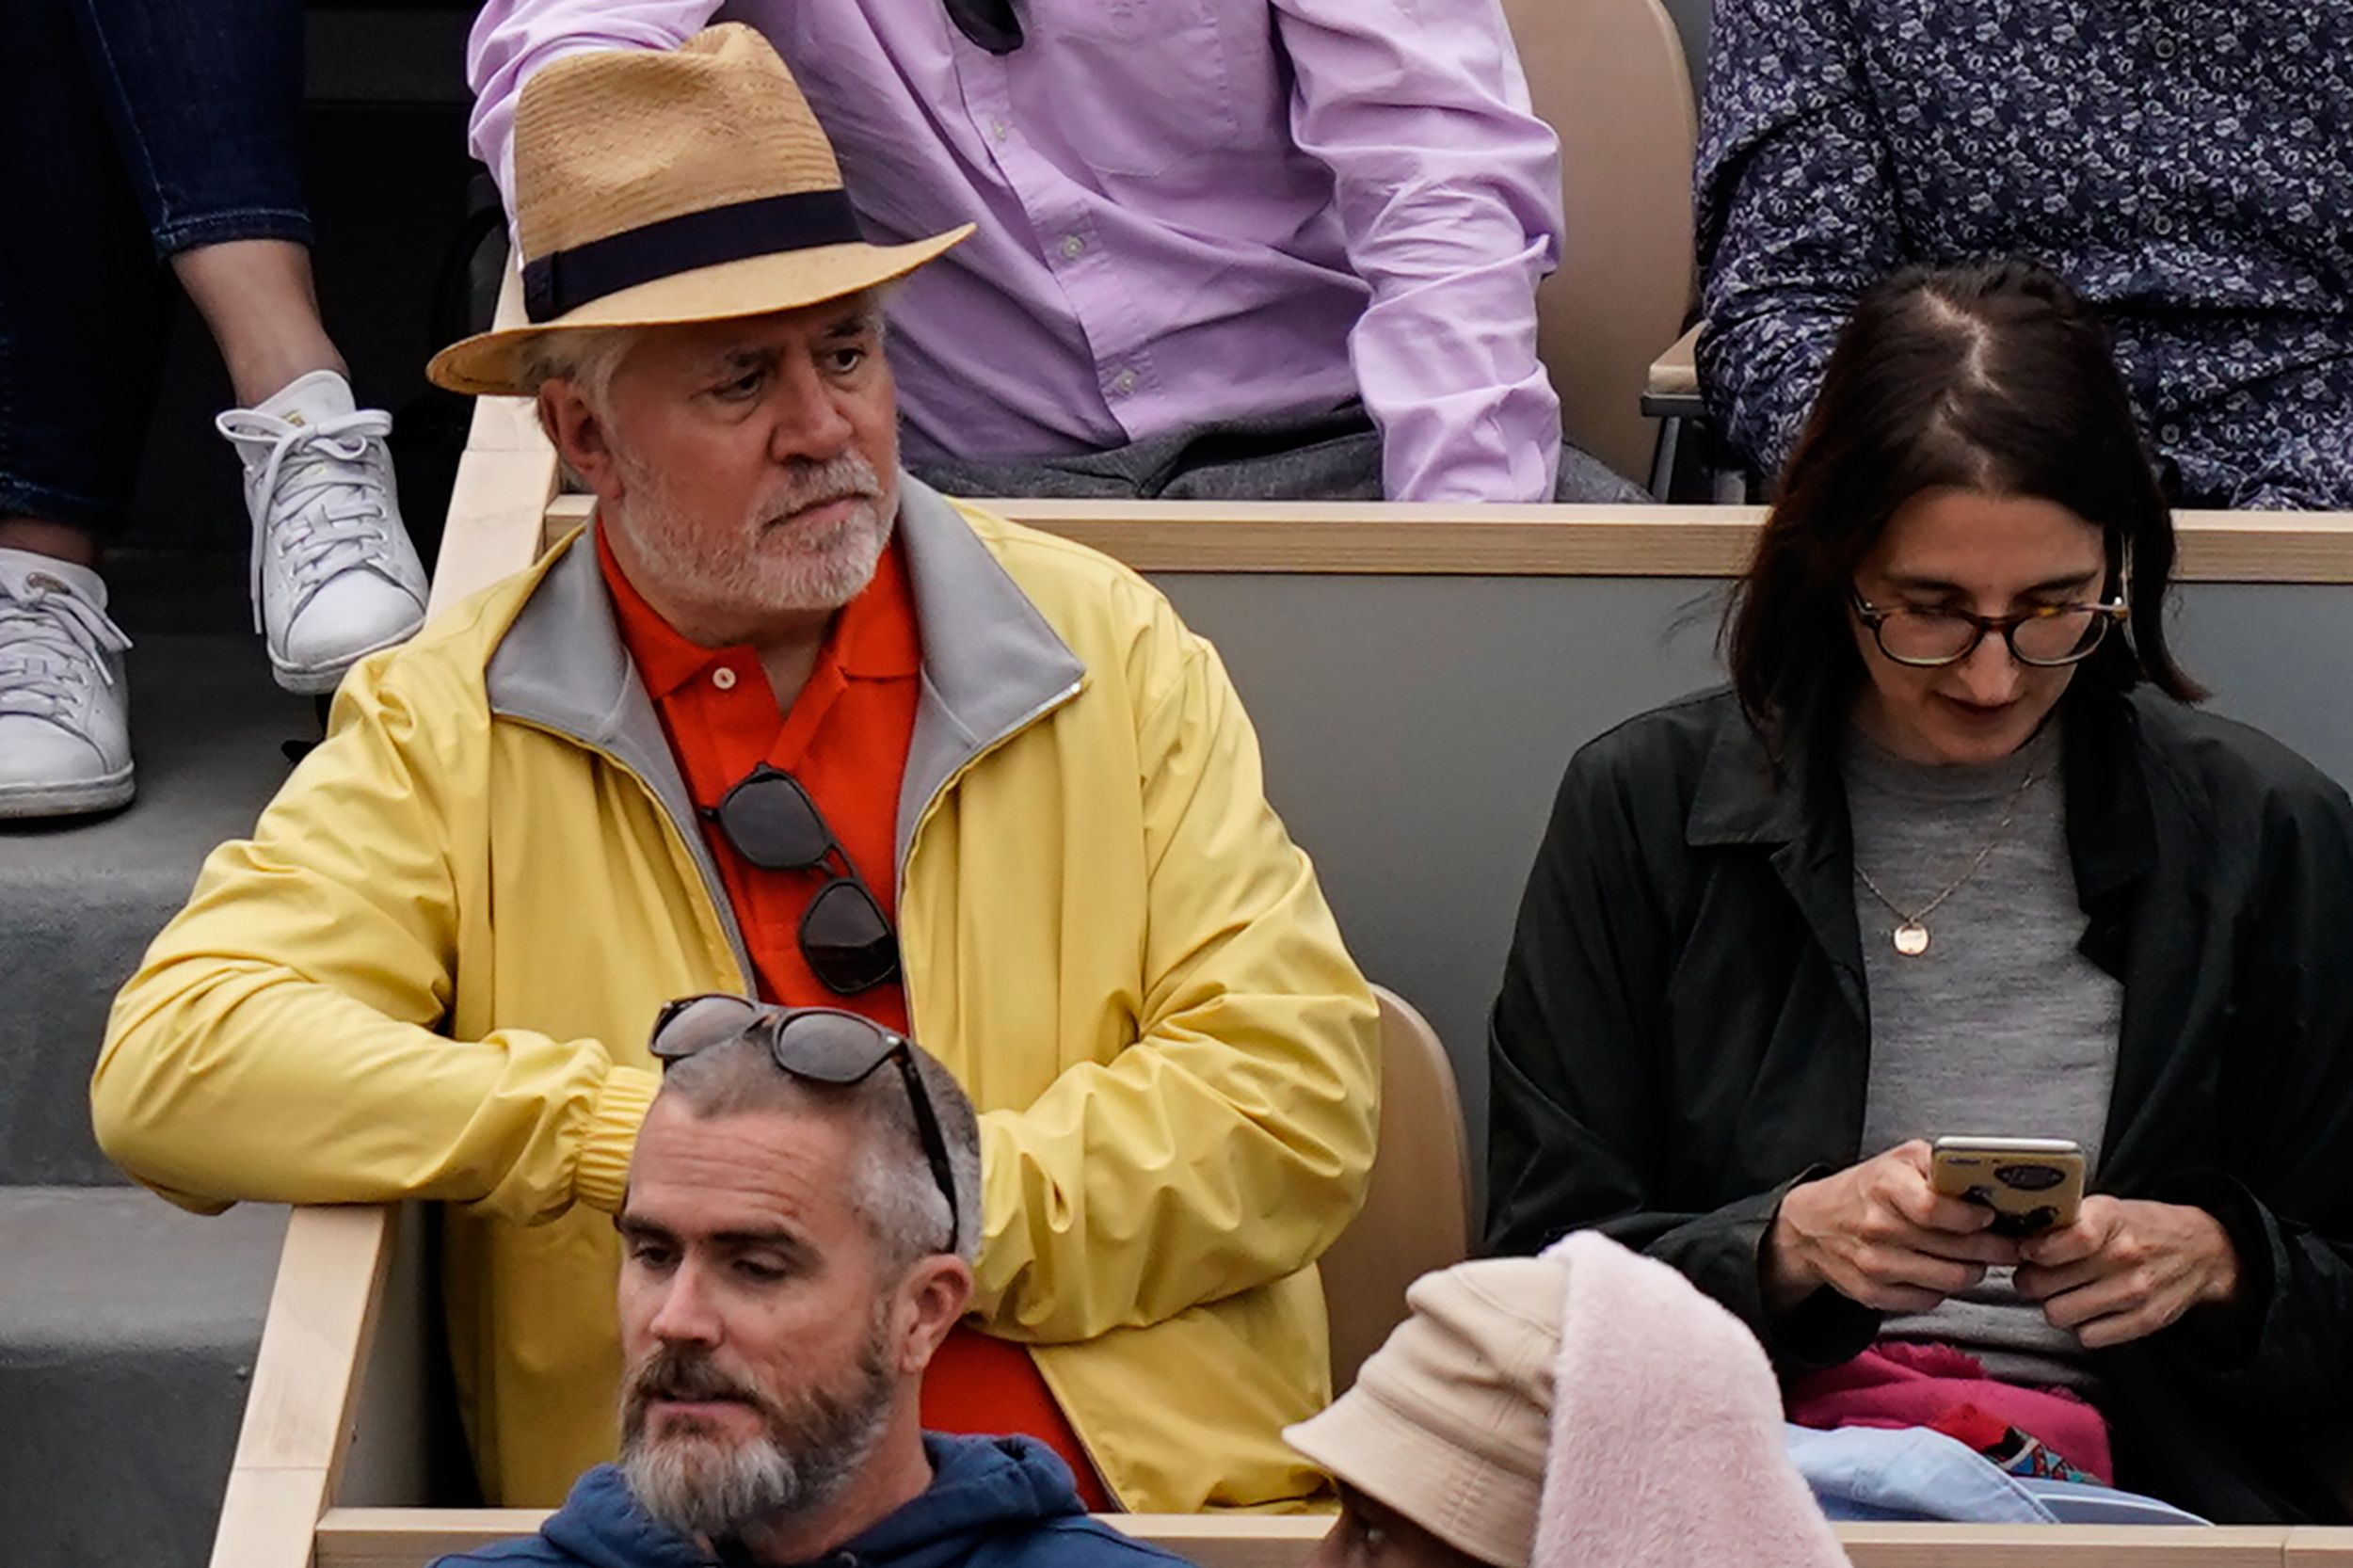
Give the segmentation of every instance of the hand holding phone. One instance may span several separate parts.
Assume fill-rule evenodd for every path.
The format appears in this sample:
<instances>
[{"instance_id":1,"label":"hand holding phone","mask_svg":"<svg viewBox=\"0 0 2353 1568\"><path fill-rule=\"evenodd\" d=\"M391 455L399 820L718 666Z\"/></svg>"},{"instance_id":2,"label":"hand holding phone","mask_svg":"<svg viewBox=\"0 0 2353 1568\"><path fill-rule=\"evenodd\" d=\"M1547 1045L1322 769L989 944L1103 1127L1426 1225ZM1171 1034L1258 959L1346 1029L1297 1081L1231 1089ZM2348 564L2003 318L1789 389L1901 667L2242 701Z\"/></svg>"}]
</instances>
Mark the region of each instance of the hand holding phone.
<instances>
[{"instance_id":1,"label":"hand holding phone","mask_svg":"<svg viewBox=\"0 0 2353 1568\"><path fill-rule=\"evenodd\" d=\"M1937 1138L1931 1147L1930 1184L1937 1192L1992 1208L1996 1215L1991 1228L1997 1235L2015 1238L2038 1235L2074 1224L2084 1194L2085 1162L2080 1145L2073 1140L1955 1135Z\"/></svg>"},{"instance_id":2,"label":"hand holding phone","mask_svg":"<svg viewBox=\"0 0 2353 1568\"><path fill-rule=\"evenodd\" d=\"M1792 1311L1816 1290L1826 1287L1863 1305L1885 1312L1923 1312L1981 1280L1987 1268L2016 1263L2017 1242L1990 1234L1991 1210L1933 1191L1929 1182L1931 1152L1926 1141L1914 1140L1827 1176L1799 1184L1786 1192L1760 1247L1760 1275L1769 1311Z\"/></svg>"}]
</instances>

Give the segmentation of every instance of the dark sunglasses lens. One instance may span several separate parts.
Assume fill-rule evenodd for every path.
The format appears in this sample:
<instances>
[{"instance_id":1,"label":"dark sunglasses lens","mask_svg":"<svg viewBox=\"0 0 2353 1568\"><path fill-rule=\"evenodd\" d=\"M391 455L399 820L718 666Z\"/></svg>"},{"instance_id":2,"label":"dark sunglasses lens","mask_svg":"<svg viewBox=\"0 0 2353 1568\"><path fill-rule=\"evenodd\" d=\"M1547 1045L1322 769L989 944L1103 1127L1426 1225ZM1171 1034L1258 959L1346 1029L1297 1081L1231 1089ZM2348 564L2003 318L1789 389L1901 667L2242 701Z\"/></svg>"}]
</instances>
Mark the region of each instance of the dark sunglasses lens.
<instances>
[{"instance_id":1,"label":"dark sunglasses lens","mask_svg":"<svg viewBox=\"0 0 2353 1568\"><path fill-rule=\"evenodd\" d=\"M801 948L813 974L831 990L841 995L856 994L889 980L898 970L898 947L881 910L863 888L846 880L836 880L822 889L808 908L800 927Z\"/></svg>"},{"instance_id":2,"label":"dark sunglasses lens","mask_svg":"<svg viewBox=\"0 0 2353 1568\"><path fill-rule=\"evenodd\" d=\"M831 1084L847 1084L861 1081L889 1054L891 1039L880 1027L859 1017L827 1012L804 1012L792 1015L776 1047L780 1064L795 1076Z\"/></svg>"},{"instance_id":3,"label":"dark sunglasses lens","mask_svg":"<svg viewBox=\"0 0 2353 1568\"><path fill-rule=\"evenodd\" d=\"M664 1060L679 1060L738 1035L760 1016L760 1008L744 999L714 995L671 1004L658 1023L650 1047L653 1055Z\"/></svg>"},{"instance_id":4,"label":"dark sunglasses lens","mask_svg":"<svg viewBox=\"0 0 2353 1568\"><path fill-rule=\"evenodd\" d=\"M797 781L779 774L755 777L732 789L718 808L720 825L736 850L755 865L766 870L799 870L821 863L830 841L816 809Z\"/></svg>"}]
</instances>

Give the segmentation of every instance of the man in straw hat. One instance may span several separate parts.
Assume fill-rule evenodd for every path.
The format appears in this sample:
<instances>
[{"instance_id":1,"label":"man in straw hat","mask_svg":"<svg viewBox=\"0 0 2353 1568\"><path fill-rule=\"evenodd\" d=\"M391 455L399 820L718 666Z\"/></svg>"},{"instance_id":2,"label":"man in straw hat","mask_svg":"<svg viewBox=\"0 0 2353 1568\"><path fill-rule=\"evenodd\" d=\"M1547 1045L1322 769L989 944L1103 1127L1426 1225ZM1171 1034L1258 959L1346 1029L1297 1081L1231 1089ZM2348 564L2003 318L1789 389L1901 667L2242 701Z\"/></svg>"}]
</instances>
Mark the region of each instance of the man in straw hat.
<instances>
[{"instance_id":1,"label":"man in straw hat","mask_svg":"<svg viewBox=\"0 0 2353 1568\"><path fill-rule=\"evenodd\" d=\"M1641 492L1561 438L1561 410L1537 350L1536 285L1562 261L1561 148L1535 113L1501 8L1449 0L733 0L721 14L762 30L790 63L839 148L868 232L905 241L974 217L977 237L913 281L892 306L909 469L952 494L1444 502L1641 501ZM536 70L578 49L672 47L721 11L714 0L487 0L469 40L472 146L516 205L509 168L519 91Z\"/></svg>"},{"instance_id":2,"label":"man in straw hat","mask_svg":"<svg viewBox=\"0 0 2353 1568\"><path fill-rule=\"evenodd\" d=\"M119 1000L92 1090L100 1139L132 1174L185 1205L445 1201L449 1324L462 1411L490 1498L548 1505L616 1444L615 1208L655 1079L648 1037L665 1001L709 991L847 1009L924 1040L981 1107L984 1177L972 1308L929 1372L923 1420L934 1430L1025 1430L1059 1448L1097 1499L1150 1511L1268 1502L1313 1492L1320 1479L1276 1434L1323 1399L1327 1352L1315 1260L1360 1201L1376 1105L1375 1012L1306 865L1264 799L1255 737L1216 657L1139 578L1092 552L948 502L900 473L876 290L963 236L877 248L862 240L826 141L777 56L750 29L724 26L670 52L584 53L535 76L517 116L520 246L532 325L466 340L434 360L442 385L536 398L542 423L598 501L594 526L346 680L329 731L247 840L224 845Z\"/></svg>"}]
</instances>

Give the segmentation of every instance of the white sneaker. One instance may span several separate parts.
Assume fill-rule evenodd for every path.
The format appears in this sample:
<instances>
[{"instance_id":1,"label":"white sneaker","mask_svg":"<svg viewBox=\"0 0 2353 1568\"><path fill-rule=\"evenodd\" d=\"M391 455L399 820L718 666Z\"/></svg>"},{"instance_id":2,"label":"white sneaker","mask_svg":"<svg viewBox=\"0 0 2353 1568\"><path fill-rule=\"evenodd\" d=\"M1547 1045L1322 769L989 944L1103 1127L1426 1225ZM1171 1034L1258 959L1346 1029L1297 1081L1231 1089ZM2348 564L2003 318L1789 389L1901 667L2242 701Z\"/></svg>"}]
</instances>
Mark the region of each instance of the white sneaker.
<instances>
[{"instance_id":1,"label":"white sneaker","mask_svg":"<svg viewBox=\"0 0 2353 1568\"><path fill-rule=\"evenodd\" d=\"M233 409L217 416L216 428L239 449L245 467L245 493L253 526L251 585L256 629L264 632L277 683L296 693L331 693L352 662L408 638L423 624L427 590L426 575L400 518L389 450L390 414L359 408L343 376L321 370L297 379L255 409Z\"/></svg>"},{"instance_id":2,"label":"white sneaker","mask_svg":"<svg viewBox=\"0 0 2353 1568\"><path fill-rule=\"evenodd\" d=\"M90 569L30 552L0 549L0 819L41 818L101 811L128 804L135 790L127 721L127 696L121 655L132 644L105 615L106 594L103 581Z\"/></svg>"}]
</instances>

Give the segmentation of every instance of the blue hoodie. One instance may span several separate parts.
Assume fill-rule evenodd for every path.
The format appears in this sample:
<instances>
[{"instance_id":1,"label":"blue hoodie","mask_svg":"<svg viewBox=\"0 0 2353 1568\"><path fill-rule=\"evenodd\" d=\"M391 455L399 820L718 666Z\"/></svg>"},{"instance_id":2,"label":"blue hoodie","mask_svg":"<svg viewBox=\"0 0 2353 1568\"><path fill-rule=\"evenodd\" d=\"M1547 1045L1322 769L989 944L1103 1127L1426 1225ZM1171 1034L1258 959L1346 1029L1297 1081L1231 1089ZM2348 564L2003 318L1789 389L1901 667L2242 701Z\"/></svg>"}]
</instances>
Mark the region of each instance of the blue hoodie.
<instances>
[{"instance_id":1,"label":"blue hoodie","mask_svg":"<svg viewBox=\"0 0 2353 1568\"><path fill-rule=\"evenodd\" d=\"M1184 1560L1133 1540L1086 1515L1064 1464L1045 1445L1026 1437L980 1438L926 1433L923 1442L936 1474L928 1490L860 1535L825 1554L826 1568L1168 1568ZM536 1535L439 1560L434 1568L508 1564L510 1568L708 1568L714 1561L687 1538L653 1519L635 1502L616 1466L600 1465L582 1476L563 1507Z\"/></svg>"}]
</instances>

